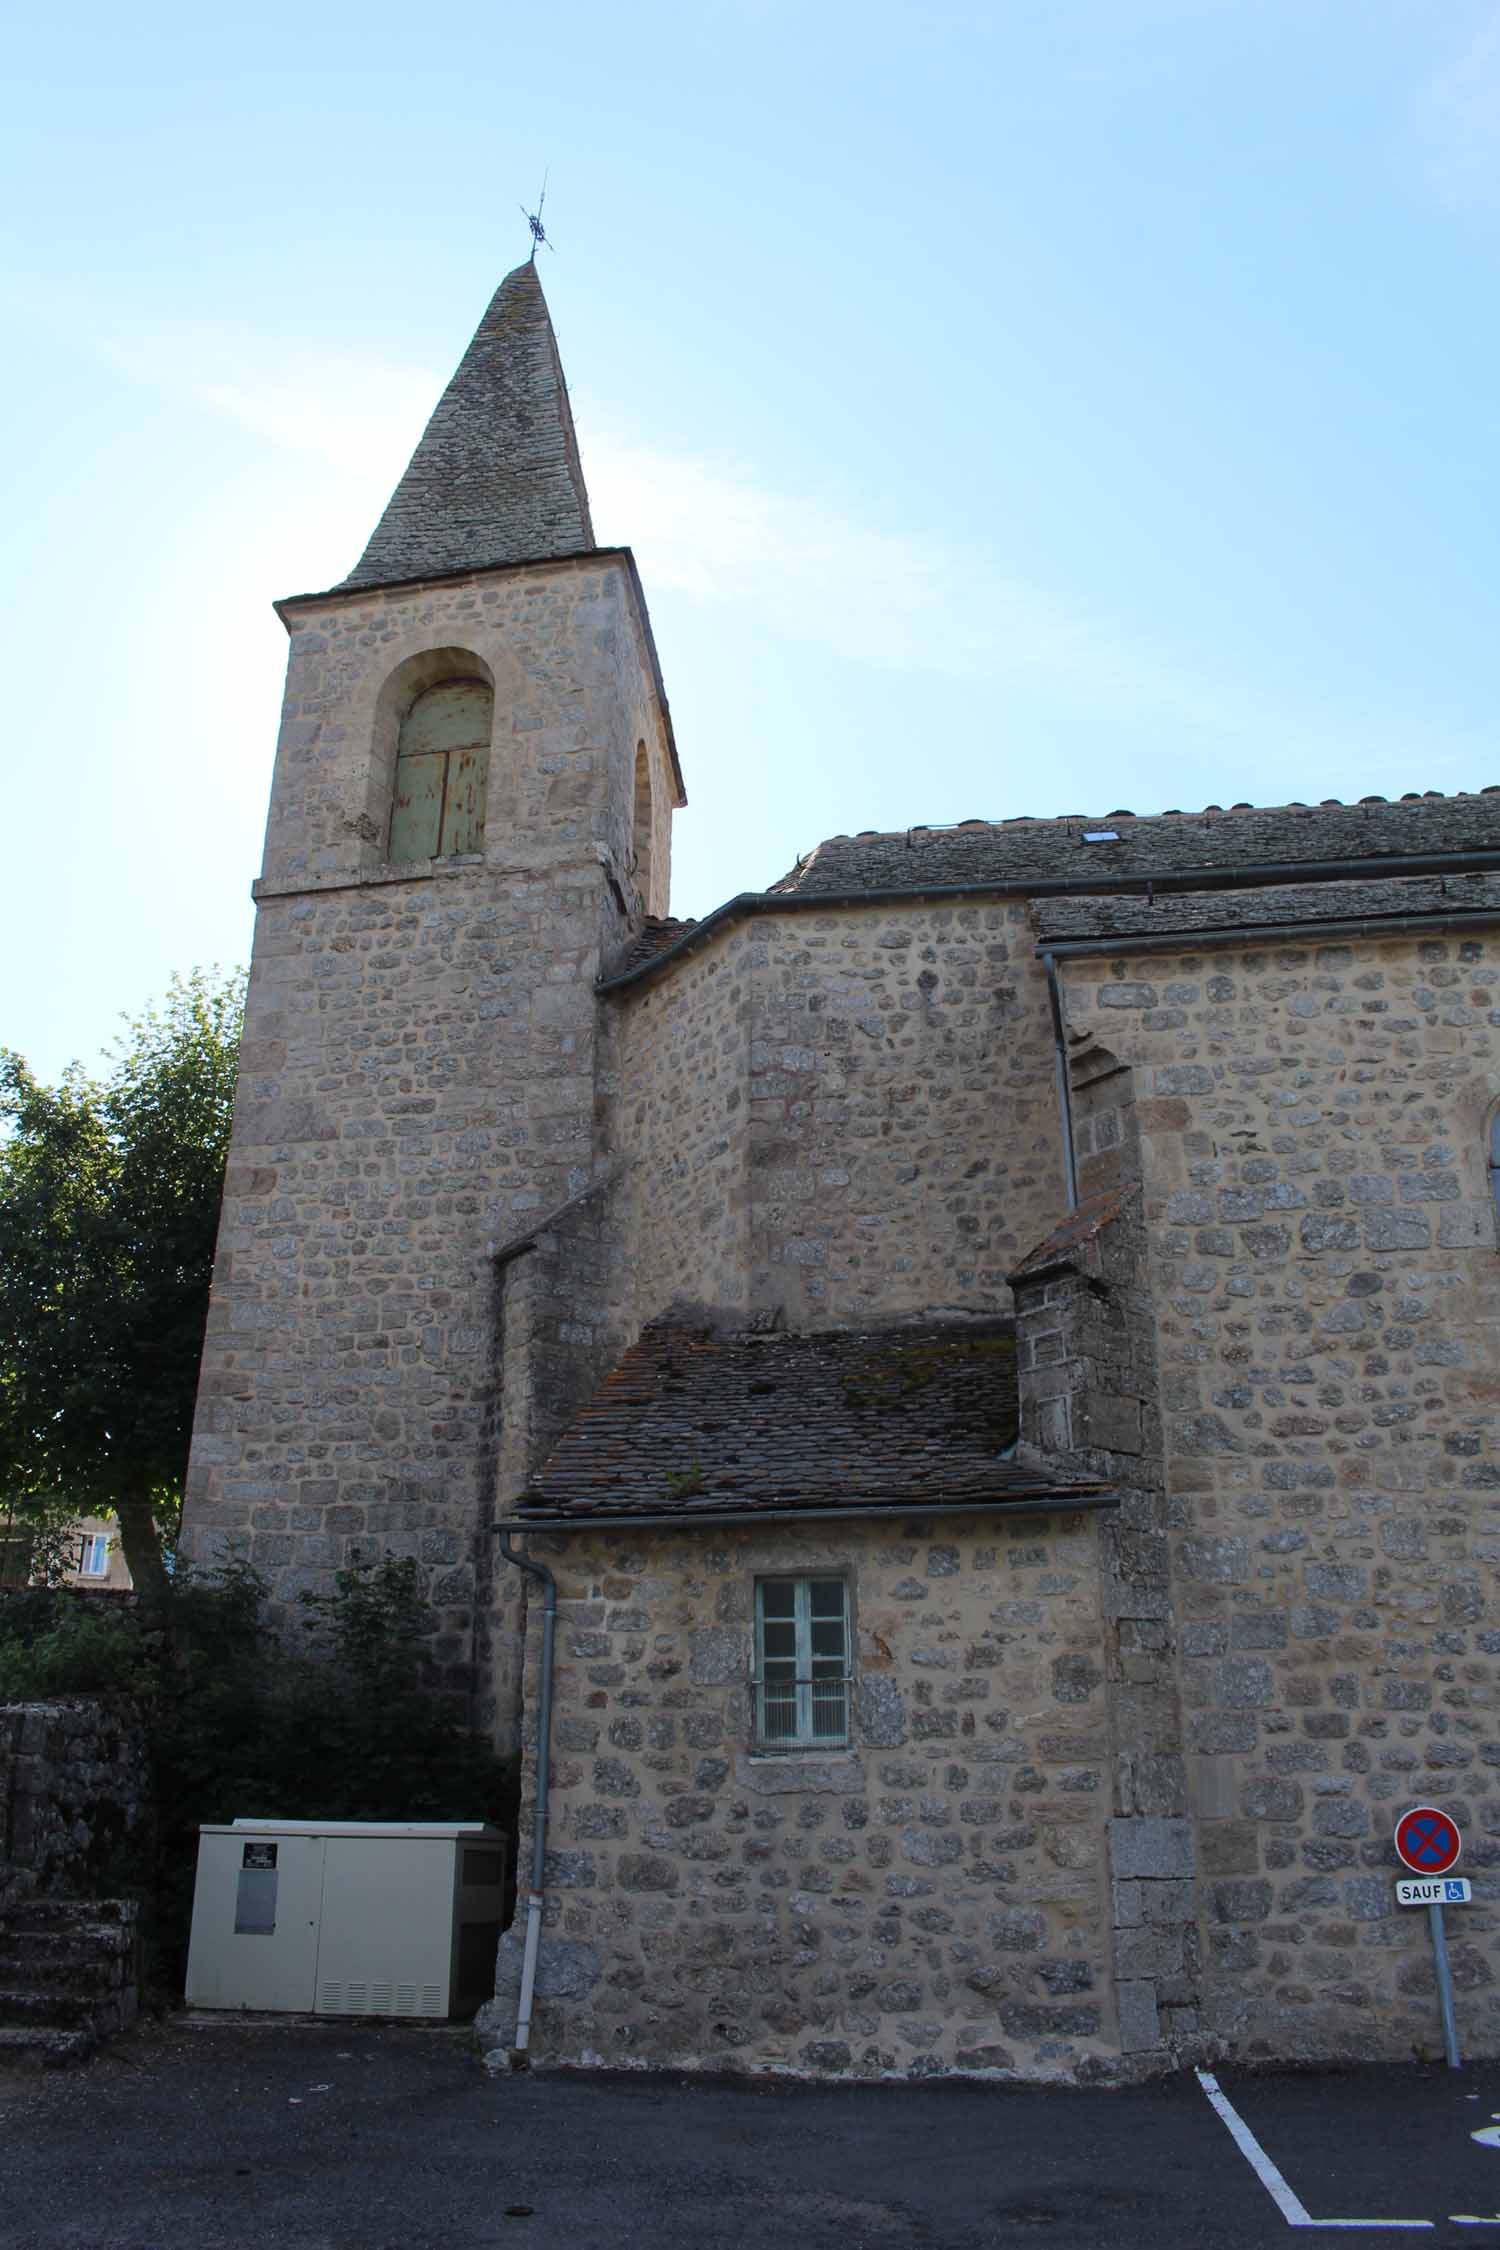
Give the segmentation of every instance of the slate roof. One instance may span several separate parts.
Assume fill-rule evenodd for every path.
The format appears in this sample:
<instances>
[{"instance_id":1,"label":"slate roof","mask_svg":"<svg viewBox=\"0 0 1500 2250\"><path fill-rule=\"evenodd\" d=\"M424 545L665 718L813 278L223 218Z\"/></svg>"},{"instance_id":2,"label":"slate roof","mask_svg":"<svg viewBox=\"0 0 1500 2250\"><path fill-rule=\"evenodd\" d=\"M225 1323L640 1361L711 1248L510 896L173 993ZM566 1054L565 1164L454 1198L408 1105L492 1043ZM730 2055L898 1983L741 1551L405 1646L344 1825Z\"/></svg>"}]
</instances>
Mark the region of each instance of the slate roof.
<instances>
[{"instance_id":1,"label":"slate roof","mask_svg":"<svg viewBox=\"0 0 1500 2250\"><path fill-rule=\"evenodd\" d=\"M611 964L610 975L626 975L650 961L673 945L697 924L695 918L647 917L641 930L619 957Z\"/></svg>"},{"instance_id":2,"label":"slate roof","mask_svg":"<svg viewBox=\"0 0 1500 2250\"><path fill-rule=\"evenodd\" d=\"M1452 796L1411 794L1394 802L1372 797L1353 804L1211 807L1196 813L1069 815L835 837L822 843L771 889L781 895L972 885L1024 891L1034 884L1063 881L1108 892L1116 881L1263 866L1342 863L1440 854L1460 861L1478 852L1500 853L1500 792L1500 787ZM1087 843L1085 835L1113 831L1115 841Z\"/></svg>"},{"instance_id":3,"label":"slate roof","mask_svg":"<svg viewBox=\"0 0 1500 2250\"><path fill-rule=\"evenodd\" d=\"M535 264L529 261L503 280L434 413L358 565L341 585L360 588L593 550L595 544L579 452L557 345Z\"/></svg>"},{"instance_id":4,"label":"slate roof","mask_svg":"<svg viewBox=\"0 0 1500 2250\"><path fill-rule=\"evenodd\" d=\"M663 1320L649 1327L571 1424L520 1500L517 1517L580 1522L646 1514L689 1523L699 1516L807 1509L897 1513L1057 1494L1061 1505L1102 1488L1000 1457L1019 1432L1014 1325L1007 1322L806 1335L730 1334Z\"/></svg>"}]
</instances>

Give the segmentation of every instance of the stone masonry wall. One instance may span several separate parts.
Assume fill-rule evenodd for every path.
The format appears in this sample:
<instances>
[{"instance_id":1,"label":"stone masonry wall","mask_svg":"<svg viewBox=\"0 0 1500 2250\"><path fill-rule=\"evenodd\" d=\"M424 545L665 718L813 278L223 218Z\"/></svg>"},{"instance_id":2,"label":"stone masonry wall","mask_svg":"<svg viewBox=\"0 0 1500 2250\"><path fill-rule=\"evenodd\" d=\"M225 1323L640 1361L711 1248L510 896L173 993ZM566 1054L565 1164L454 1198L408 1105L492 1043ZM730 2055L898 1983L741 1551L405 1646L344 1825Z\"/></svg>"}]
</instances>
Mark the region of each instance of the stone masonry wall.
<instances>
[{"instance_id":1,"label":"stone masonry wall","mask_svg":"<svg viewBox=\"0 0 1500 2250\"><path fill-rule=\"evenodd\" d=\"M1003 1310L1008 1306L1007 1270L1050 1222L1061 1200L1062 1169L1045 986L1020 904L917 904L898 912L862 910L763 923L767 962L751 1036L751 1254L758 1295L797 1328L847 1325L937 1309Z\"/></svg>"},{"instance_id":2,"label":"stone masonry wall","mask_svg":"<svg viewBox=\"0 0 1500 2250\"><path fill-rule=\"evenodd\" d=\"M897 910L865 907L755 918L623 996L626 1100L622 1136L636 1185L641 1274L636 1310L642 1322L678 1298L781 1314L795 1330L854 1325L949 1309L991 1312L1009 1307L1008 1270L1062 1209L1063 1181L1046 989L1020 903L916 904Z\"/></svg>"},{"instance_id":3,"label":"stone masonry wall","mask_svg":"<svg viewBox=\"0 0 1500 2250\"><path fill-rule=\"evenodd\" d=\"M1133 1064L1162 1375L1174 1590L1205 1956L1205 2030L1244 2054L1329 2058L1441 2051L1425 1919L1394 1908L1391 1826L1407 1804L1434 1799L1461 1819L1476 1904L1449 1916L1465 2048L1479 2054L1500 2048L1500 1807L1494 1571L1500 1552L1500 1263L1485 1168L1484 1118L1500 1084L1500 960L1493 937L1304 944L1067 963L1069 1023Z\"/></svg>"},{"instance_id":4,"label":"stone masonry wall","mask_svg":"<svg viewBox=\"0 0 1500 2250\"><path fill-rule=\"evenodd\" d=\"M632 1253L630 1297L636 1330L675 1302L748 1312L750 1292L746 1166L749 1036L754 987L763 958L754 924L743 924L628 996L617 1017L620 1078L614 1145L624 1167L617 1200Z\"/></svg>"},{"instance_id":5,"label":"stone masonry wall","mask_svg":"<svg viewBox=\"0 0 1500 2250\"><path fill-rule=\"evenodd\" d=\"M493 1487L493 1516L508 1514L534 1471L575 1413L635 1336L627 1327L629 1294L619 1277L620 1236L614 1206L619 1177L612 1174L554 1218L525 1248L501 1262L498 1354L500 1372ZM485 1607L484 1706L477 1716L507 1754L517 1749L521 1703L524 1611L522 1575L505 1563L492 1536L485 1532L490 1595Z\"/></svg>"},{"instance_id":6,"label":"stone masonry wall","mask_svg":"<svg viewBox=\"0 0 1500 2250\"><path fill-rule=\"evenodd\" d=\"M432 679L478 670L493 683L494 703L484 858L493 867L537 869L558 853L570 864L593 846L625 885L634 847L636 745L646 742L659 784L663 746L646 638L627 572L618 560L586 558L362 595L300 598L289 610L289 666L266 835L263 882L304 886L384 865L400 704Z\"/></svg>"},{"instance_id":7,"label":"stone masonry wall","mask_svg":"<svg viewBox=\"0 0 1500 2250\"><path fill-rule=\"evenodd\" d=\"M1133 1073L1111 1051L1095 1041L1078 1040L1068 1057L1074 1147L1079 1193L1082 1198L1140 1181L1139 1127Z\"/></svg>"},{"instance_id":8,"label":"stone masonry wall","mask_svg":"<svg viewBox=\"0 0 1500 2250\"><path fill-rule=\"evenodd\" d=\"M144 1742L134 1720L100 1703L72 1701L15 1705L0 1708L0 1910L28 1898L87 1898L122 1880L122 1866L139 1843L149 1816L149 1789Z\"/></svg>"},{"instance_id":9,"label":"stone masonry wall","mask_svg":"<svg viewBox=\"0 0 1500 2250\"><path fill-rule=\"evenodd\" d=\"M1201 2051L1201 1944L1193 1882L1197 1857L1188 1804L1163 1470L1159 1379L1140 1193L1127 1190L1109 1196L1109 1217L1043 1269L1015 1277L1022 1439L1065 1470L1106 1480L1117 1504L1099 1519L1101 1646L1109 1736L1111 1915L1121 2052L1157 2067L1194 2058ZM1133 1146L1127 1072L1115 1072L1111 1112L1124 1126L1104 1143L1115 1152Z\"/></svg>"},{"instance_id":10,"label":"stone masonry wall","mask_svg":"<svg viewBox=\"0 0 1500 2250\"><path fill-rule=\"evenodd\" d=\"M636 740L654 727L624 572L597 564L326 603L294 613L293 651L259 907L238 1095L187 1499L185 1546L195 1561L237 1551L266 1572L283 1606L345 1565L392 1549L428 1566L436 1665L454 1690L473 1686L475 1591L487 1598L497 1419L496 1247L591 1183L598 1155L597 968L629 929L621 914ZM396 869L379 865L382 699L399 669L455 645L476 651L497 683L485 853Z\"/></svg>"},{"instance_id":11,"label":"stone masonry wall","mask_svg":"<svg viewBox=\"0 0 1500 2250\"><path fill-rule=\"evenodd\" d=\"M531 1539L558 1576L559 1600L547 1913L533 2042L539 2060L916 2077L951 2070L1061 2077L1102 2068L1116 2047L1104 1841L1110 1803L1095 1516L1061 1513L1024 1520L933 1519ZM854 1746L836 1755L753 1755L749 1685L757 1574L845 1570L857 1643ZM499 1996L480 2024L493 2045L512 2038L522 1929L502 1941ZM539 1622L531 1610L521 1862L533 1798Z\"/></svg>"}]
</instances>

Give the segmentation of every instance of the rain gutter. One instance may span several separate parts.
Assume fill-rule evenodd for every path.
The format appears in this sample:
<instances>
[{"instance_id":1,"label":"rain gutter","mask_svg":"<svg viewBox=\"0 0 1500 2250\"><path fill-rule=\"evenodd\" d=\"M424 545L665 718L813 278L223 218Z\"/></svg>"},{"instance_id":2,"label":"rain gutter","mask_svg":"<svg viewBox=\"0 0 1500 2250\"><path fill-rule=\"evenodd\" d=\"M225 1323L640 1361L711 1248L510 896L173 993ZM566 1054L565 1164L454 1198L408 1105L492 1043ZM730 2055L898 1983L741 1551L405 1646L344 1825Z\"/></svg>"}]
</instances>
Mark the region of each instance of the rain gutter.
<instances>
[{"instance_id":1,"label":"rain gutter","mask_svg":"<svg viewBox=\"0 0 1500 2250\"><path fill-rule=\"evenodd\" d=\"M600 1511L587 1516L530 1515L501 1519L495 1528L502 1533L502 1552L523 1567L531 1567L510 1552L507 1542L510 1532L592 1532L613 1528L648 1528L747 1527L770 1523L909 1517L915 1515L990 1516L1029 1515L1117 1506L1118 1494L1102 1485L1023 1496L1007 1501L951 1502L925 1497L899 1503L847 1503L819 1508L794 1507L747 1510Z\"/></svg>"},{"instance_id":2,"label":"rain gutter","mask_svg":"<svg viewBox=\"0 0 1500 2250\"><path fill-rule=\"evenodd\" d=\"M1171 932L1120 932L1083 938L1050 940L1036 950L1043 961L1101 955L1127 956L1145 952L1189 953L1226 945L1252 946L1280 942L1306 942L1328 938L1351 938L1432 932L1450 933L1500 923L1500 904L1443 915L1388 916L1183 929Z\"/></svg>"}]
</instances>

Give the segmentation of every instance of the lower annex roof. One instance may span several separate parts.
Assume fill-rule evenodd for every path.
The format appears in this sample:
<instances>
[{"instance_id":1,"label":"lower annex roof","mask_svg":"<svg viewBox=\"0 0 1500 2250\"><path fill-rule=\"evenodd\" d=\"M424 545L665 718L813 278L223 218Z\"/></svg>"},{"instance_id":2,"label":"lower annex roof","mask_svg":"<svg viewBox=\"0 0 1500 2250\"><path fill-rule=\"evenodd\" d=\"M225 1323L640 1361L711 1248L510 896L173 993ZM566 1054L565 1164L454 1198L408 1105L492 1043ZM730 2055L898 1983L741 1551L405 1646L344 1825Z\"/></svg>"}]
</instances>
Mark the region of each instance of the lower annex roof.
<instances>
[{"instance_id":1,"label":"lower annex roof","mask_svg":"<svg viewBox=\"0 0 1500 2250\"><path fill-rule=\"evenodd\" d=\"M794 1514L860 1514L986 1507L1053 1497L1058 1505L1085 1504L1105 1488L1007 1457L1019 1432L1014 1327L1010 1322L956 1323L821 1334L729 1333L670 1319L651 1324L565 1431L517 1505L515 1524L572 1525L649 1518L669 1523Z\"/></svg>"}]
</instances>

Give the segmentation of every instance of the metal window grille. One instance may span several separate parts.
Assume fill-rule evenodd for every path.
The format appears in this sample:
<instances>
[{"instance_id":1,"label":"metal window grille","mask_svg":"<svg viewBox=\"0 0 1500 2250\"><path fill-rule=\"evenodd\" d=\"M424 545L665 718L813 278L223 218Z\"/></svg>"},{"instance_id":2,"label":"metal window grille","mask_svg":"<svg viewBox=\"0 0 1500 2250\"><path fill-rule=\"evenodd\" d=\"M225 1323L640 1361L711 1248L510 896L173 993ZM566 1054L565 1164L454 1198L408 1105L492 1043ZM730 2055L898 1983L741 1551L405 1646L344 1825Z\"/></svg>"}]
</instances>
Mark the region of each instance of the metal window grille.
<instances>
[{"instance_id":1,"label":"metal window grille","mask_svg":"<svg viewBox=\"0 0 1500 2250\"><path fill-rule=\"evenodd\" d=\"M843 1747L849 1740L850 1651L847 1586L842 1577L809 1577L762 1579L756 1585L756 1663L754 1681L756 1747L771 1750Z\"/></svg>"}]
</instances>

